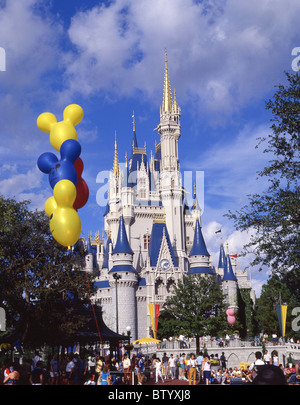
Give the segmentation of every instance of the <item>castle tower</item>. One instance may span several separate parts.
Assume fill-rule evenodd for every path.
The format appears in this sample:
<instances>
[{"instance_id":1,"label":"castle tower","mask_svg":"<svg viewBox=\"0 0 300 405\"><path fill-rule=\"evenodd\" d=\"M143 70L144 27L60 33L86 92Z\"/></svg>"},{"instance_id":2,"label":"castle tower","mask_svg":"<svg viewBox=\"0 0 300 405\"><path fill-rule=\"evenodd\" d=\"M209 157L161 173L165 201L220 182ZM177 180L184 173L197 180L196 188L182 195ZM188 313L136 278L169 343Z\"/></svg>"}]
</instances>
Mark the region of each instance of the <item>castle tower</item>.
<instances>
[{"instance_id":1,"label":"castle tower","mask_svg":"<svg viewBox=\"0 0 300 405\"><path fill-rule=\"evenodd\" d=\"M176 95L173 103L172 100L167 61L167 55L165 52L165 73L164 84L163 101L160 114L160 121L157 127L158 133L160 137L160 190L162 203L165 208L166 216L166 222L172 244L176 243L176 251L179 256L183 256L184 243L183 228L183 214L182 205L183 193L178 153L178 141L181 135L180 117L181 113L177 104Z\"/></svg>"},{"instance_id":2,"label":"castle tower","mask_svg":"<svg viewBox=\"0 0 300 405\"><path fill-rule=\"evenodd\" d=\"M114 248L112 252L112 258L113 266L109 272L109 282L112 289L112 307L115 308L116 331L120 333L126 333L126 329L129 325L131 328L131 335L134 341L137 336L137 328L136 321L137 317L136 300L136 291L138 280L138 276L137 272L133 267L133 252L129 244L126 232L124 219L122 215L119 220L119 227L117 240Z\"/></svg>"},{"instance_id":3,"label":"castle tower","mask_svg":"<svg viewBox=\"0 0 300 405\"><path fill-rule=\"evenodd\" d=\"M90 238L88 238L86 249L87 253L85 257L86 266L85 269L87 272L92 273L93 271L94 259L91 245L90 240Z\"/></svg>"},{"instance_id":4,"label":"castle tower","mask_svg":"<svg viewBox=\"0 0 300 405\"><path fill-rule=\"evenodd\" d=\"M114 156L113 167L110 172L109 181L109 197L108 206L105 213L105 233L110 232L111 238L113 243L116 243L121 203L122 177L122 173L120 169L118 157L117 141L116 132L115 135Z\"/></svg>"},{"instance_id":5,"label":"castle tower","mask_svg":"<svg viewBox=\"0 0 300 405\"><path fill-rule=\"evenodd\" d=\"M227 297L228 307L231 308L236 309L238 308L237 301L237 279L233 271L231 261L229 254L227 254L225 264L224 270L224 274L222 280L222 288L224 293Z\"/></svg>"},{"instance_id":6,"label":"castle tower","mask_svg":"<svg viewBox=\"0 0 300 405\"><path fill-rule=\"evenodd\" d=\"M187 274L207 274L212 275L214 274L210 266L210 255L207 250L205 242L203 236L200 224L199 219L196 219L195 230L193 244L192 248L189 254L189 258L190 268Z\"/></svg>"}]
</instances>

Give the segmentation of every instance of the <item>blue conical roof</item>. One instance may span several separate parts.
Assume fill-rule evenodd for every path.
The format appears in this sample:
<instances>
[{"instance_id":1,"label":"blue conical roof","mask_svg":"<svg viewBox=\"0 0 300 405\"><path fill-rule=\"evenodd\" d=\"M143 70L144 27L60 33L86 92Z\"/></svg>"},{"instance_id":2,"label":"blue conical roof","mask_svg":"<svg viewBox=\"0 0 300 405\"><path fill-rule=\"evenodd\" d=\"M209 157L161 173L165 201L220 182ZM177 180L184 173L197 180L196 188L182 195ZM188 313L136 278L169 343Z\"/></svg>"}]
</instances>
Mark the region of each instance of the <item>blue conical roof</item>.
<instances>
[{"instance_id":1,"label":"blue conical roof","mask_svg":"<svg viewBox=\"0 0 300 405\"><path fill-rule=\"evenodd\" d=\"M189 256L200 255L210 256L207 250L206 246L202 233L199 221L197 218L196 224L194 238L193 245L191 250Z\"/></svg>"},{"instance_id":2,"label":"blue conical roof","mask_svg":"<svg viewBox=\"0 0 300 405\"><path fill-rule=\"evenodd\" d=\"M128 253L133 254L133 252L129 244L126 232L124 220L123 216L121 215L119 223L119 229L118 234L117 241L112 253L114 254L117 253Z\"/></svg>"},{"instance_id":3,"label":"blue conical roof","mask_svg":"<svg viewBox=\"0 0 300 405\"><path fill-rule=\"evenodd\" d=\"M224 269L224 275L222 281L237 281L237 279L233 272L233 271L231 263L230 257L231 256L227 255L226 260L226 265Z\"/></svg>"},{"instance_id":4,"label":"blue conical roof","mask_svg":"<svg viewBox=\"0 0 300 405\"><path fill-rule=\"evenodd\" d=\"M88 239L87 244L87 248L86 249L88 254L92 254L93 253L92 248L90 241L90 239Z\"/></svg>"},{"instance_id":5,"label":"blue conical roof","mask_svg":"<svg viewBox=\"0 0 300 405\"><path fill-rule=\"evenodd\" d=\"M225 269L226 265L226 257L224 249L223 243L221 243L220 248L219 260L219 264L218 267L221 268Z\"/></svg>"}]
</instances>

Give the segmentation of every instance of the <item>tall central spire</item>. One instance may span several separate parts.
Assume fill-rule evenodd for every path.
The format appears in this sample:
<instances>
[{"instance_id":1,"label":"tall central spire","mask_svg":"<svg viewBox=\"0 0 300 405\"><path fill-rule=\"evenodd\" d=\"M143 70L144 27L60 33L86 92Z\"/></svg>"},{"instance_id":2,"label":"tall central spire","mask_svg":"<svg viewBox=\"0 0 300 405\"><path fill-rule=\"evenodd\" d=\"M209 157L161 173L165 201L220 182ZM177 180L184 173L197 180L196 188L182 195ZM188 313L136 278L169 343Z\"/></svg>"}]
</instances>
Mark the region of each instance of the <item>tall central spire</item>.
<instances>
[{"instance_id":1,"label":"tall central spire","mask_svg":"<svg viewBox=\"0 0 300 405\"><path fill-rule=\"evenodd\" d=\"M116 132L115 135L115 146L114 159L113 170L113 174L118 176L119 174L119 165L118 158L117 145Z\"/></svg>"},{"instance_id":2,"label":"tall central spire","mask_svg":"<svg viewBox=\"0 0 300 405\"><path fill-rule=\"evenodd\" d=\"M165 112L171 112L172 110L172 100L170 84L169 77L167 59L167 52L165 47L165 72L164 85L163 102L162 111Z\"/></svg>"}]
</instances>

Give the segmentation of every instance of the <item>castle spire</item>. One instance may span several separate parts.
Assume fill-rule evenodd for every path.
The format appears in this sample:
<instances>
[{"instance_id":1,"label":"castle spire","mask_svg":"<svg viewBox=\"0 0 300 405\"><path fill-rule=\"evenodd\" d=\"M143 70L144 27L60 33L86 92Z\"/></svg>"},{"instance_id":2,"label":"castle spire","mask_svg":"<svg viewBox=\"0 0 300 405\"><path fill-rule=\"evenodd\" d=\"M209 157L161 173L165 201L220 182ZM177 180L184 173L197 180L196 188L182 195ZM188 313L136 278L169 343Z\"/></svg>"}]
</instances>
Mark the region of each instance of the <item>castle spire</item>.
<instances>
[{"instance_id":1,"label":"castle spire","mask_svg":"<svg viewBox=\"0 0 300 405\"><path fill-rule=\"evenodd\" d=\"M116 244L113 250L113 254L118 253L125 253L132 254L133 256L133 252L129 244L126 231L125 226L123 215L120 216L119 224L119 228L117 240Z\"/></svg>"},{"instance_id":2,"label":"castle spire","mask_svg":"<svg viewBox=\"0 0 300 405\"><path fill-rule=\"evenodd\" d=\"M189 255L191 256L196 255L200 255L209 256L203 236L199 220L198 218L196 221L194 237L193 245Z\"/></svg>"},{"instance_id":3,"label":"castle spire","mask_svg":"<svg viewBox=\"0 0 300 405\"><path fill-rule=\"evenodd\" d=\"M117 146L116 131L115 134L115 144L114 159L113 170L113 174L118 176L120 172L119 167L118 157Z\"/></svg>"},{"instance_id":4,"label":"castle spire","mask_svg":"<svg viewBox=\"0 0 300 405\"><path fill-rule=\"evenodd\" d=\"M165 73L164 86L163 101L162 112L171 112L172 110L172 99L170 85L167 61L167 52L165 47Z\"/></svg>"},{"instance_id":5,"label":"castle spire","mask_svg":"<svg viewBox=\"0 0 300 405\"><path fill-rule=\"evenodd\" d=\"M237 281L237 279L233 271L231 261L229 254L227 254L224 270L224 273L222 281Z\"/></svg>"},{"instance_id":6,"label":"castle spire","mask_svg":"<svg viewBox=\"0 0 300 405\"><path fill-rule=\"evenodd\" d=\"M178 107L176 95L176 91L174 88L174 99L173 108L175 113L179 112L178 111Z\"/></svg>"}]
</instances>

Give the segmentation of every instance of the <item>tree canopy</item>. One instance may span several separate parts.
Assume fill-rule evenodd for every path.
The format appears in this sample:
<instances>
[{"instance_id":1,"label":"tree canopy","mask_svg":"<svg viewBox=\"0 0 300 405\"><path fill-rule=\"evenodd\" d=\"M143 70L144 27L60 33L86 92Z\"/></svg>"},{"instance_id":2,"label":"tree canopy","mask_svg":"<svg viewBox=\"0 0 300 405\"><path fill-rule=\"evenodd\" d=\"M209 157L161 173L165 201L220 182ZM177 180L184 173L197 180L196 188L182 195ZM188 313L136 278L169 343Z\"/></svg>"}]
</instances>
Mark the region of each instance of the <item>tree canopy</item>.
<instances>
[{"instance_id":1,"label":"tree canopy","mask_svg":"<svg viewBox=\"0 0 300 405\"><path fill-rule=\"evenodd\" d=\"M216 336L218 337L223 336L226 331L230 331L230 326L227 321L226 312L227 308L222 290L220 285L216 283L213 277L203 277L200 275L184 276L183 280L178 282L174 288L172 296L168 297L164 305L159 318L158 335L162 337L176 336L183 334L188 337L196 337L197 350L199 350L199 337L205 335Z\"/></svg>"},{"instance_id":2,"label":"tree canopy","mask_svg":"<svg viewBox=\"0 0 300 405\"><path fill-rule=\"evenodd\" d=\"M52 237L49 227L49 220L43 212L29 210L29 202L18 202L12 199L0 198L0 304L6 311L7 328L13 328L19 332L20 340L27 346L36 347L45 343L52 344L61 344L76 335L76 330L84 324L85 320L82 312L84 305L90 303L86 275L82 270L84 263L84 254L78 245L71 251L57 243Z\"/></svg>"},{"instance_id":3,"label":"tree canopy","mask_svg":"<svg viewBox=\"0 0 300 405\"><path fill-rule=\"evenodd\" d=\"M278 275L288 286L299 302L300 298L300 192L299 186L300 170L300 161L299 157L300 143L300 77L299 72L292 74L286 72L286 84L278 86L273 98L266 102L266 109L272 112L271 127L272 132L265 138L260 138L257 148L267 144L263 152L269 154L270 158L269 164L257 175L268 180L268 187L262 194L248 195L249 203L236 212L230 212L225 215L232 219L237 230L242 230L254 229L254 233L249 243L245 245L243 254L254 253L255 257L250 266L259 265L261 270L265 266L271 269L273 275Z\"/></svg>"}]
</instances>

